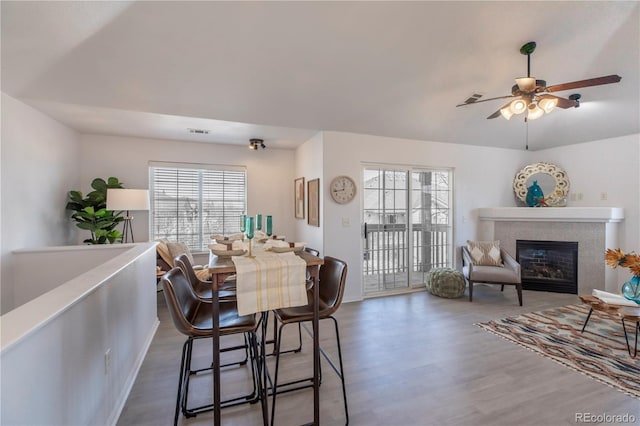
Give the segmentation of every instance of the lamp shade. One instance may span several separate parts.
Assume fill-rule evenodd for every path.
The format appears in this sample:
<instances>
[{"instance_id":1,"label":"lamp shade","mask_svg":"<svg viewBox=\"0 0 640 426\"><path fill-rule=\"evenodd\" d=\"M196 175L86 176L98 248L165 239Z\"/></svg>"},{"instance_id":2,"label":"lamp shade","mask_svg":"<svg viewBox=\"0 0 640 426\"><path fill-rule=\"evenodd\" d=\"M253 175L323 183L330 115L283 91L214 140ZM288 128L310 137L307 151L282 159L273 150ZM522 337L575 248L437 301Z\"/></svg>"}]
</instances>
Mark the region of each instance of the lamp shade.
<instances>
[{"instance_id":1,"label":"lamp shade","mask_svg":"<svg viewBox=\"0 0 640 426\"><path fill-rule=\"evenodd\" d=\"M534 120L540 118L544 113L545 112L534 103L533 103L528 106L528 110L527 119L530 120Z\"/></svg>"},{"instance_id":2,"label":"lamp shade","mask_svg":"<svg viewBox=\"0 0 640 426\"><path fill-rule=\"evenodd\" d=\"M543 109L545 113L550 113L556 106L558 102L558 99L554 97L547 97L543 96L539 99L541 100L538 102L539 107Z\"/></svg>"},{"instance_id":3,"label":"lamp shade","mask_svg":"<svg viewBox=\"0 0 640 426\"><path fill-rule=\"evenodd\" d=\"M513 112L510 109L509 105L506 106L500 109L500 112L503 117L508 120L513 116Z\"/></svg>"},{"instance_id":4,"label":"lamp shade","mask_svg":"<svg viewBox=\"0 0 640 426\"><path fill-rule=\"evenodd\" d=\"M107 189L107 204L106 208L109 210L118 211L124 211L149 210L149 192L145 189Z\"/></svg>"},{"instance_id":5,"label":"lamp shade","mask_svg":"<svg viewBox=\"0 0 640 426\"><path fill-rule=\"evenodd\" d=\"M516 81L517 84L519 89L524 92L530 92L536 89L536 79L533 77L523 77L521 78L517 78Z\"/></svg>"},{"instance_id":6,"label":"lamp shade","mask_svg":"<svg viewBox=\"0 0 640 426\"><path fill-rule=\"evenodd\" d=\"M526 109L528 104L526 100L524 99L515 99L510 105L510 111L514 114L519 114L524 113Z\"/></svg>"}]
</instances>

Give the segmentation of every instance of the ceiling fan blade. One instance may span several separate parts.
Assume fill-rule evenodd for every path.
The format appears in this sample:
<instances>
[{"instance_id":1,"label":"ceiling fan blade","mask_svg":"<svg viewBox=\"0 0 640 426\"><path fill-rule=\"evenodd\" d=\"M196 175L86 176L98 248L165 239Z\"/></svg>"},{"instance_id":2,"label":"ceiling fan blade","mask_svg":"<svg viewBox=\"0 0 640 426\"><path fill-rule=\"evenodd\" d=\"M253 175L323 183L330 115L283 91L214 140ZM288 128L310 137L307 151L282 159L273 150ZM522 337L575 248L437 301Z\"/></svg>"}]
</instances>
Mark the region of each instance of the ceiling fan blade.
<instances>
[{"instance_id":1,"label":"ceiling fan blade","mask_svg":"<svg viewBox=\"0 0 640 426\"><path fill-rule=\"evenodd\" d=\"M621 77L617 75L609 75L606 76L583 80L560 84L555 85L547 87L542 91L546 92L554 92L594 86L620 82Z\"/></svg>"},{"instance_id":2,"label":"ceiling fan blade","mask_svg":"<svg viewBox=\"0 0 640 426\"><path fill-rule=\"evenodd\" d=\"M499 117L501 114L501 109L509 105L510 105L511 102L508 103L504 105L499 109L495 112L489 116L488 115L487 119L491 119Z\"/></svg>"},{"instance_id":3,"label":"ceiling fan blade","mask_svg":"<svg viewBox=\"0 0 640 426\"><path fill-rule=\"evenodd\" d=\"M464 103L456 105L456 107L471 105L484 102L500 99L503 99L517 97L513 95L506 95L508 96L504 96L491 98L480 100L479 100L472 102Z\"/></svg>"},{"instance_id":4,"label":"ceiling fan blade","mask_svg":"<svg viewBox=\"0 0 640 426\"><path fill-rule=\"evenodd\" d=\"M556 98L558 102L557 101L556 107L564 109L566 109L574 107L578 104L575 100L565 99L567 98L558 97L551 95L547 95L547 96Z\"/></svg>"}]
</instances>

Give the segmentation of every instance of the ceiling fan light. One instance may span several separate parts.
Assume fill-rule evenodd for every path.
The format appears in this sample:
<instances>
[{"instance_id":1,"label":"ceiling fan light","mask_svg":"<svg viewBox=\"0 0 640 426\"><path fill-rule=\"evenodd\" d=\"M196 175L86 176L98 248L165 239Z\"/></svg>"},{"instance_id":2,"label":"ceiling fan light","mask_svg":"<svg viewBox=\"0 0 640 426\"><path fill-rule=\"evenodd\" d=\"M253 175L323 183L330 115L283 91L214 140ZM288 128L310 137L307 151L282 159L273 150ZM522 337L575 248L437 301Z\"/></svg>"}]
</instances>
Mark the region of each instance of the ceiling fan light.
<instances>
[{"instance_id":1,"label":"ceiling fan light","mask_svg":"<svg viewBox=\"0 0 640 426\"><path fill-rule=\"evenodd\" d=\"M513 112L511 112L509 105L506 106L500 109L500 112L503 117L508 120L513 116Z\"/></svg>"},{"instance_id":2,"label":"ceiling fan light","mask_svg":"<svg viewBox=\"0 0 640 426\"><path fill-rule=\"evenodd\" d=\"M536 81L535 77L522 77L515 80L517 84L519 89L524 92L531 92L535 90L536 86Z\"/></svg>"},{"instance_id":3,"label":"ceiling fan light","mask_svg":"<svg viewBox=\"0 0 640 426\"><path fill-rule=\"evenodd\" d=\"M539 118L544 114L544 110L539 107L534 103L533 103L529 105L528 110L527 119L530 120L534 120Z\"/></svg>"},{"instance_id":4,"label":"ceiling fan light","mask_svg":"<svg viewBox=\"0 0 640 426\"><path fill-rule=\"evenodd\" d=\"M527 102L523 99L517 99L513 101L512 101L510 105L509 106L510 111L514 114L519 114L523 113L526 109L527 105Z\"/></svg>"},{"instance_id":5,"label":"ceiling fan light","mask_svg":"<svg viewBox=\"0 0 640 426\"><path fill-rule=\"evenodd\" d=\"M558 99L554 97L544 97L540 99L539 103L539 107L543 109L545 113L549 113L553 111L558 103Z\"/></svg>"}]
</instances>

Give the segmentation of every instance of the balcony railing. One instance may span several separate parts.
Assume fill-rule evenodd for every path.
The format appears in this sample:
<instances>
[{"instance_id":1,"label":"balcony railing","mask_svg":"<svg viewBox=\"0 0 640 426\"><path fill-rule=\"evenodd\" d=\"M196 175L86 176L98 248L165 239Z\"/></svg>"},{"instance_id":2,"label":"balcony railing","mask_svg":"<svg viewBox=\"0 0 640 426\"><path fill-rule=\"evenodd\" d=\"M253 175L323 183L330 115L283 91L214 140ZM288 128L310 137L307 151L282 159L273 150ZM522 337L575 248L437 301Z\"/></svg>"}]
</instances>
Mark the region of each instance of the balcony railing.
<instances>
[{"instance_id":1,"label":"balcony railing","mask_svg":"<svg viewBox=\"0 0 640 426\"><path fill-rule=\"evenodd\" d=\"M366 224L366 233L363 268L365 275L406 273L409 268L408 249L409 243L407 224ZM433 225L413 224L412 229L411 247L413 259L412 271L422 273L427 272L434 268L451 266L451 230L449 225Z\"/></svg>"}]
</instances>

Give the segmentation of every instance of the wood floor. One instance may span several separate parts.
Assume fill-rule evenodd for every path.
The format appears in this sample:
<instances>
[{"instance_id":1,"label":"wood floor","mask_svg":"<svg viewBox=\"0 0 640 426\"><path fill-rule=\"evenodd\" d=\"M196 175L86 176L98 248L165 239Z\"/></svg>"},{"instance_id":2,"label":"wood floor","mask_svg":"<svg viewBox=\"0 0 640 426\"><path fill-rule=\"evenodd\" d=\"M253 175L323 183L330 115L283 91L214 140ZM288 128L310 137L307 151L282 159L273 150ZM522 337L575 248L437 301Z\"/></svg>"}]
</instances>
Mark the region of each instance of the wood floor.
<instances>
[{"instance_id":1,"label":"wood floor","mask_svg":"<svg viewBox=\"0 0 640 426\"><path fill-rule=\"evenodd\" d=\"M352 425L575 425L577 412L598 415L632 414L640 423L640 402L574 371L480 329L473 323L578 302L576 295L524 291L524 307L518 307L515 289L507 287L502 294L497 287L478 285L474 289L474 303L469 303L468 298L452 299L439 298L423 292L343 304L336 315L339 321L345 364L350 421ZM160 326L117 425L172 425L181 347L185 338L176 332L169 318L162 293L158 293L158 311ZM281 425L299 425L312 420L312 390L305 390L278 396L275 423ZM344 425L344 413L339 380L323 360L323 380L321 388L321 425ZM282 356L282 369L290 377L311 374L311 339L306 336L302 353ZM245 405L222 410L223 425L260 425L260 405ZM247 385L247 368L235 368L222 373L223 392L234 392ZM195 402L208 400L211 394L210 375L195 378L189 395ZM331 353L336 353L331 323L324 320L321 324L321 345ZM194 358L196 365L205 366L210 360L210 340L195 347ZM181 417L180 425L207 425L212 423L211 412L188 419ZM291 325L286 340L290 345L297 340L296 327Z\"/></svg>"}]
</instances>

